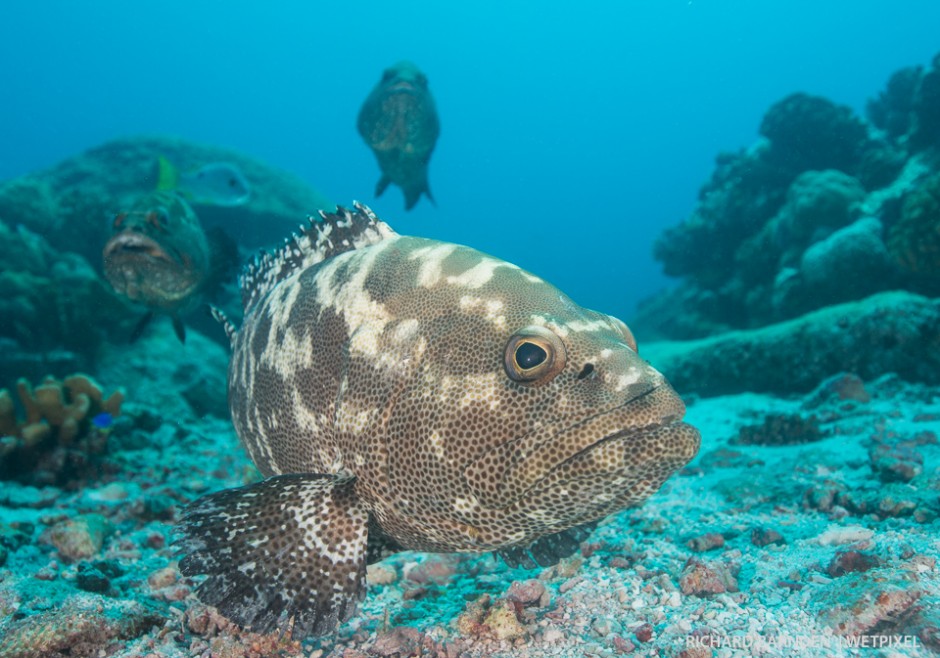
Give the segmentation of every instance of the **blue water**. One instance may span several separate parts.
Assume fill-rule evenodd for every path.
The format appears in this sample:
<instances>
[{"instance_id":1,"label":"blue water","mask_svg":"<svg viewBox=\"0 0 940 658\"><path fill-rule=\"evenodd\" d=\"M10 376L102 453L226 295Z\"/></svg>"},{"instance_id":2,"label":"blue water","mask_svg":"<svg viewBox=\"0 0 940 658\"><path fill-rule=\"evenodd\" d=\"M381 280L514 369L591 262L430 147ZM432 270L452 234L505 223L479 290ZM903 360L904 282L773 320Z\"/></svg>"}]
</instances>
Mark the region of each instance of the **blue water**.
<instances>
[{"instance_id":1,"label":"blue water","mask_svg":"<svg viewBox=\"0 0 940 658\"><path fill-rule=\"evenodd\" d=\"M927 63L939 49L940 1L907 0L899 10L877 0L702 1L470 3L414 2L311 3L205 2L167 0L157 3L93 0L85 2L5 0L0 15L0 181L35 170L121 134L162 133L232 147L299 174L336 202L365 201L399 231L467 243L519 264L551 280L582 304L627 317L638 301L668 284L650 253L655 236L688 214L718 152L752 144L765 109L794 90L819 94L862 111L865 102L900 67ZM405 214L400 190L392 188L378 201L372 195L379 168L354 129L357 110L385 67L406 57L426 71L441 116L442 134L430 165L430 183L439 207L424 202Z\"/></svg>"}]
</instances>

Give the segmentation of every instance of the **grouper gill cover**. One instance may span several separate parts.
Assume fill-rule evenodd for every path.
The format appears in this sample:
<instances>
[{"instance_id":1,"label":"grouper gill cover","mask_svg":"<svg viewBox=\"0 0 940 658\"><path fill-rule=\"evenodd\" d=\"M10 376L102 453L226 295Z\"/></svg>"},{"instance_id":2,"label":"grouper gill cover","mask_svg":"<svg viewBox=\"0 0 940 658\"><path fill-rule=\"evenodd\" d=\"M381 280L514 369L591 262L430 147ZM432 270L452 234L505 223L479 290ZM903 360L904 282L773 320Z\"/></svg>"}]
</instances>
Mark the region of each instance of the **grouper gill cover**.
<instances>
[{"instance_id":1,"label":"grouper gill cover","mask_svg":"<svg viewBox=\"0 0 940 658\"><path fill-rule=\"evenodd\" d=\"M220 315L233 346L227 387L235 429L266 480L256 484L208 495L187 509L182 522L183 574L208 574L197 594L239 624L261 632L289 628L295 636L329 634L352 615L364 594L365 565L395 550L498 552L510 565L547 566L575 551L599 519L641 502L698 452L699 432L682 420L686 407L660 373L639 356L631 331L618 319L580 307L549 283L515 266L465 246L399 235L361 204L324 214L277 252L262 256L241 277L245 320L237 330Z\"/></svg>"}]
</instances>

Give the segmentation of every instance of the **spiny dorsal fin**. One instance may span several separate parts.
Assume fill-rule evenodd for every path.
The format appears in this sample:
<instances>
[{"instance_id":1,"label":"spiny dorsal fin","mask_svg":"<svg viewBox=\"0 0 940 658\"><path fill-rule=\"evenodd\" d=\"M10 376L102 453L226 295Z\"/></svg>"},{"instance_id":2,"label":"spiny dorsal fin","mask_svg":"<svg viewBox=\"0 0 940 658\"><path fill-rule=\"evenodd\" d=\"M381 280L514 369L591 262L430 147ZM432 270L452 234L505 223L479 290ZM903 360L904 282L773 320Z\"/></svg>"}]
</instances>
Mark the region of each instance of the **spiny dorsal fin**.
<instances>
[{"instance_id":1,"label":"spiny dorsal fin","mask_svg":"<svg viewBox=\"0 0 940 658\"><path fill-rule=\"evenodd\" d=\"M265 252L245 269L240 278L243 307L246 312L274 286L292 274L344 252L377 243L396 233L367 207L355 201L353 211L339 206L334 214L319 210L320 219L315 216L309 216L309 226L301 228L300 233L288 238L280 249L274 252Z\"/></svg>"},{"instance_id":2,"label":"spiny dorsal fin","mask_svg":"<svg viewBox=\"0 0 940 658\"><path fill-rule=\"evenodd\" d=\"M230 342L230 346L234 346L234 342L237 331L235 327L224 312L216 306L210 305L209 308L212 317L221 324Z\"/></svg>"}]
</instances>

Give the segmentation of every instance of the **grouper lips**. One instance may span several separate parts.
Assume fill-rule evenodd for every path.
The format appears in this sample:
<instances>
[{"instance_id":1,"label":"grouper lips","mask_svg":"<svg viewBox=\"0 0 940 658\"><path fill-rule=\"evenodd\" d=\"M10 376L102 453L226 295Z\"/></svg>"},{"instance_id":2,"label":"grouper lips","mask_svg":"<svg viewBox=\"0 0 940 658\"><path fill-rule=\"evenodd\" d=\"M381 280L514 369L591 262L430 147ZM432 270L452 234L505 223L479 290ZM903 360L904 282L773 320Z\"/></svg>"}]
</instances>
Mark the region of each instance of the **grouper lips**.
<instances>
[{"instance_id":1,"label":"grouper lips","mask_svg":"<svg viewBox=\"0 0 940 658\"><path fill-rule=\"evenodd\" d=\"M682 421L686 407L670 385L663 383L651 386L622 404L603 410L574 423L559 424L556 428L544 428L499 446L468 466L465 475L474 492L486 507L502 508L516 501L552 473L573 462L583 462L588 455L623 454L619 464L611 463L614 469L597 467L598 478L617 468L644 468L650 463L657 461L680 467L694 457L699 448L700 438L697 429ZM496 477L484 477L486 469L491 473L495 462L501 470Z\"/></svg>"},{"instance_id":2,"label":"grouper lips","mask_svg":"<svg viewBox=\"0 0 940 658\"><path fill-rule=\"evenodd\" d=\"M106 245L103 252L105 262L111 261L140 260L146 258L176 264L176 262L160 244L151 238L141 233L134 231L124 231L111 239Z\"/></svg>"}]
</instances>

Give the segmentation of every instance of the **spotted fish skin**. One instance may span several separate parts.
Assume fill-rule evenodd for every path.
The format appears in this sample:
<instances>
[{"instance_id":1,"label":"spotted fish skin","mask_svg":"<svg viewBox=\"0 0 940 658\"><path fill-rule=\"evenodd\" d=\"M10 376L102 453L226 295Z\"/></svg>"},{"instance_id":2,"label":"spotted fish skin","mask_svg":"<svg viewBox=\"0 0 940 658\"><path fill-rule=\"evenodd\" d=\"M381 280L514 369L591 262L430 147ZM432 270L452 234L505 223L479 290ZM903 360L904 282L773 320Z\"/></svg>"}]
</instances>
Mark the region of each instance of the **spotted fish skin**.
<instances>
[{"instance_id":1,"label":"spotted fish skin","mask_svg":"<svg viewBox=\"0 0 940 658\"><path fill-rule=\"evenodd\" d=\"M434 203L428 182L428 165L440 131L440 125L434 101L430 93L426 76L411 62L403 61L385 70L382 77L362 105L357 121L358 131L375 155L382 173L374 194L380 197L390 183L398 184L405 196L405 209L409 210L416 205L423 193Z\"/></svg>"},{"instance_id":2,"label":"spotted fish skin","mask_svg":"<svg viewBox=\"0 0 940 658\"><path fill-rule=\"evenodd\" d=\"M256 576L255 565L272 560L249 546L229 553L234 561L225 565L216 557L225 535L244 530L235 513L219 513L239 497L195 505L183 525L195 554L183 572L215 574L216 604L239 600L232 590L244 591L238 610L220 609L242 623L288 616L305 632L325 632L353 611L349 601L363 594L348 587L366 560L361 533L369 531L369 553L380 540L401 548L432 551L499 551L511 562L546 564L577 547L580 529L624 508L639 504L698 451L699 433L683 421L684 405L660 373L639 357L630 330L616 318L581 308L550 284L518 267L463 246L396 234L363 206L338 210L248 272L243 282L246 311L243 327L231 331L233 351L229 374L229 399L235 428L267 482L304 473L320 482L329 477L345 492L344 504L323 506L315 521L246 531L246 544L320 545L335 558L336 573L308 570L317 591L343 592L327 602L299 593L293 605L266 603L271 587ZM283 512L249 501L254 526ZM344 519L343 540L323 541L323 533L335 519ZM252 574L240 585L227 573ZM255 625L263 629L281 625L277 620ZM298 498L298 509L315 504Z\"/></svg>"}]
</instances>

